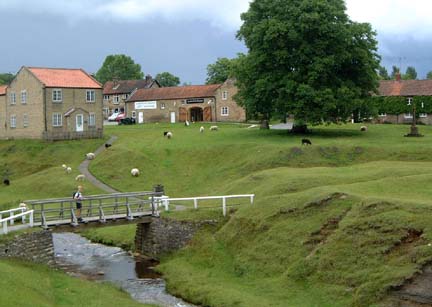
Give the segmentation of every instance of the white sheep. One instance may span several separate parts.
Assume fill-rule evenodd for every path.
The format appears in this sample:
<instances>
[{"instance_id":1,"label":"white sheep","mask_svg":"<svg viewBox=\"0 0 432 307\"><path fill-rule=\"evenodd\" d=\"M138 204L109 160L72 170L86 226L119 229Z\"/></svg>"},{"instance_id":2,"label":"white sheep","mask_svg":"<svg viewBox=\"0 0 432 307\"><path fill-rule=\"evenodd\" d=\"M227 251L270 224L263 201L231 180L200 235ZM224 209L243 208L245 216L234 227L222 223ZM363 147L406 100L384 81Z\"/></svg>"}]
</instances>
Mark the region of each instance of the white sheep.
<instances>
[{"instance_id":1,"label":"white sheep","mask_svg":"<svg viewBox=\"0 0 432 307\"><path fill-rule=\"evenodd\" d=\"M93 160L95 158L95 154L93 153L88 153L87 152L86 157L88 160Z\"/></svg>"},{"instance_id":2,"label":"white sheep","mask_svg":"<svg viewBox=\"0 0 432 307\"><path fill-rule=\"evenodd\" d=\"M66 170L67 169L67 165L65 163L64 165L63 163L62 168Z\"/></svg>"},{"instance_id":3,"label":"white sheep","mask_svg":"<svg viewBox=\"0 0 432 307\"><path fill-rule=\"evenodd\" d=\"M84 181L85 177L85 175L81 174L77 176L76 176L75 180L78 181Z\"/></svg>"},{"instance_id":4,"label":"white sheep","mask_svg":"<svg viewBox=\"0 0 432 307\"><path fill-rule=\"evenodd\" d=\"M67 167L65 170L67 174L70 174L72 172L72 168L71 167Z\"/></svg>"},{"instance_id":5,"label":"white sheep","mask_svg":"<svg viewBox=\"0 0 432 307\"><path fill-rule=\"evenodd\" d=\"M210 129L210 131L218 131L218 126L211 126Z\"/></svg>"},{"instance_id":6,"label":"white sheep","mask_svg":"<svg viewBox=\"0 0 432 307\"><path fill-rule=\"evenodd\" d=\"M367 126L361 126L360 131L364 132L368 130Z\"/></svg>"},{"instance_id":7,"label":"white sheep","mask_svg":"<svg viewBox=\"0 0 432 307\"><path fill-rule=\"evenodd\" d=\"M138 177L140 173L139 169L135 168L131 169L131 175L134 177Z\"/></svg>"},{"instance_id":8,"label":"white sheep","mask_svg":"<svg viewBox=\"0 0 432 307\"><path fill-rule=\"evenodd\" d=\"M27 211L28 208L26 204L24 203L20 203L19 206L19 208L21 208L25 211Z\"/></svg>"},{"instance_id":9,"label":"white sheep","mask_svg":"<svg viewBox=\"0 0 432 307\"><path fill-rule=\"evenodd\" d=\"M167 138L170 139L174 136L173 135L172 132L168 132L166 135Z\"/></svg>"},{"instance_id":10,"label":"white sheep","mask_svg":"<svg viewBox=\"0 0 432 307\"><path fill-rule=\"evenodd\" d=\"M200 133L203 133L205 129L204 128L202 125L200 128Z\"/></svg>"}]
</instances>

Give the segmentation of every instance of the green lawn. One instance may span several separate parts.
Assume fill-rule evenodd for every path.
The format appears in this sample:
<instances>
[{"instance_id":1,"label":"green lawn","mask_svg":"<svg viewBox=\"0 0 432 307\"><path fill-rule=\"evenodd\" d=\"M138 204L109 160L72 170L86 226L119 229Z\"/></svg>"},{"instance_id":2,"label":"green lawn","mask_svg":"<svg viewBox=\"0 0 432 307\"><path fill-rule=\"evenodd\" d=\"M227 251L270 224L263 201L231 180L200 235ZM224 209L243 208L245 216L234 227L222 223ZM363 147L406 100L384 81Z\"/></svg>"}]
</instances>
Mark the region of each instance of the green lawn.
<instances>
[{"instance_id":1,"label":"green lawn","mask_svg":"<svg viewBox=\"0 0 432 307\"><path fill-rule=\"evenodd\" d=\"M92 171L106 182L125 191L149 189L156 183L164 184L167 194L174 197L217 194L256 193L256 202L252 207L245 202L218 231L202 231L189 247L165 258L159 268L167 277L169 290L194 302L212 306L367 306L380 303L390 285L398 284L432 259L432 248L427 245L432 239L432 154L432 127L420 127L426 137L417 139L403 138L409 127L392 125L370 125L367 133L361 133L358 125L331 126L315 128L310 136L313 146L303 147L299 144L303 136L293 136L281 131L262 131L239 125L220 125L220 131L200 133L198 124L191 127L160 125L109 127L109 131L119 136L119 141L92 164ZM321 205L306 205L333 193L344 193L348 195ZM422 235L412 243L404 244L404 238L413 228ZM99 231L99 241L114 235L116 231L114 227ZM133 179L128 172L133 167L138 167L143 175ZM173 140L163 138L162 131L173 130ZM171 213L166 216L185 218L187 213ZM190 215L199 218L207 210L203 209ZM127 237L116 236L118 242L128 241ZM112 161L117 161L116 169L108 168Z\"/></svg>"}]
</instances>

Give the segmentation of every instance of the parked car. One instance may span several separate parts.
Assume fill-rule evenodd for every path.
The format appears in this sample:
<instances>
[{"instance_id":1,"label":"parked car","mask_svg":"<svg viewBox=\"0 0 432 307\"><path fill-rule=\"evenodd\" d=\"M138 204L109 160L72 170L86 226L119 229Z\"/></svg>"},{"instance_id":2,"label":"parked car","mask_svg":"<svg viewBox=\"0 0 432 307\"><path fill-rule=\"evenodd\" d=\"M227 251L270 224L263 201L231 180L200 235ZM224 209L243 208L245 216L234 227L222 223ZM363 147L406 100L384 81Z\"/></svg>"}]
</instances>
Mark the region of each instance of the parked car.
<instances>
[{"instance_id":1,"label":"parked car","mask_svg":"<svg viewBox=\"0 0 432 307\"><path fill-rule=\"evenodd\" d=\"M108 117L108 121L116 121L116 119L119 115L121 113L115 112L113 114Z\"/></svg>"},{"instance_id":2,"label":"parked car","mask_svg":"<svg viewBox=\"0 0 432 307\"><path fill-rule=\"evenodd\" d=\"M120 123L120 121L126 117L126 114L125 113L122 113L118 114L118 115L115 120L116 121L119 123Z\"/></svg>"},{"instance_id":3,"label":"parked car","mask_svg":"<svg viewBox=\"0 0 432 307\"><path fill-rule=\"evenodd\" d=\"M136 120L133 118L127 117L122 119L121 119L119 123L119 124L126 125L131 125L136 123Z\"/></svg>"}]
</instances>

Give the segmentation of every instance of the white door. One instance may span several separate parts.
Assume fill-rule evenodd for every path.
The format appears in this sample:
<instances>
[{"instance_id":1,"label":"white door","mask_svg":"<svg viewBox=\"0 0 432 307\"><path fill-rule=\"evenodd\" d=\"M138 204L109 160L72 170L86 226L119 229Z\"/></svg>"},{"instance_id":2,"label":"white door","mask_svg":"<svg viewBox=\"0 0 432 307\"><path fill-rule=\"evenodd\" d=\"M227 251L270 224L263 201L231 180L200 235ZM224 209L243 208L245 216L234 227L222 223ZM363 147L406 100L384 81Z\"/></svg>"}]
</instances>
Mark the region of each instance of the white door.
<instances>
[{"instance_id":1,"label":"white door","mask_svg":"<svg viewBox=\"0 0 432 307\"><path fill-rule=\"evenodd\" d=\"M76 117L76 132L83 132L84 128L83 121L83 114L77 114Z\"/></svg>"},{"instance_id":2,"label":"white door","mask_svg":"<svg viewBox=\"0 0 432 307\"><path fill-rule=\"evenodd\" d=\"M171 123L175 123L176 121L176 116L175 112L171 112L170 115L170 117Z\"/></svg>"},{"instance_id":3,"label":"white door","mask_svg":"<svg viewBox=\"0 0 432 307\"><path fill-rule=\"evenodd\" d=\"M141 124L144 122L143 117L143 112L139 112L138 115L138 123Z\"/></svg>"}]
</instances>

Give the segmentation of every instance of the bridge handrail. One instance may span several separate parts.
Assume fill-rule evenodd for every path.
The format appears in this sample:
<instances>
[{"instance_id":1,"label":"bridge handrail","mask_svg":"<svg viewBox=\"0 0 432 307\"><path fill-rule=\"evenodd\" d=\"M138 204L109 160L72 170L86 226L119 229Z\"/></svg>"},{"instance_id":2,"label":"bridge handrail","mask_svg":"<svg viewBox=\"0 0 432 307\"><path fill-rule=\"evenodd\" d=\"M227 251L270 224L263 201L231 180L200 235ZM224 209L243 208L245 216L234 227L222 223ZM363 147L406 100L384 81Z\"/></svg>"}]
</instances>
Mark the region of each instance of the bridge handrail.
<instances>
[{"instance_id":1,"label":"bridge handrail","mask_svg":"<svg viewBox=\"0 0 432 307\"><path fill-rule=\"evenodd\" d=\"M8 210L0 211L0 218L1 220L1 216L4 214L13 212L27 210L23 207L19 207L19 208L10 209Z\"/></svg>"},{"instance_id":2,"label":"bridge handrail","mask_svg":"<svg viewBox=\"0 0 432 307\"><path fill-rule=\"evenodd\" d=\"M3 228L3 234L7 234L8 232L8 221L10 221L10 224L13 225L14 220L17 218L22 217L23 225L25 222L25 216L27 215L31 216L29 218L29 226L32 227L33 227L34 221L34 210L26 210L28 211L23 211L23 212L16 215L12 215L6 218L4 218L0 219L0 224L2 224Z\"/></svg>"}]
</instances>

